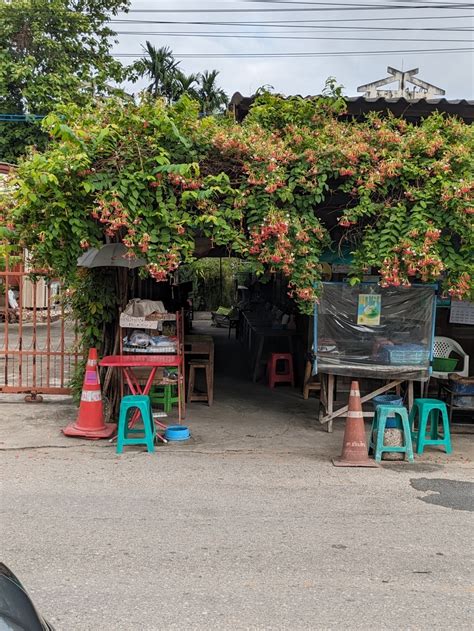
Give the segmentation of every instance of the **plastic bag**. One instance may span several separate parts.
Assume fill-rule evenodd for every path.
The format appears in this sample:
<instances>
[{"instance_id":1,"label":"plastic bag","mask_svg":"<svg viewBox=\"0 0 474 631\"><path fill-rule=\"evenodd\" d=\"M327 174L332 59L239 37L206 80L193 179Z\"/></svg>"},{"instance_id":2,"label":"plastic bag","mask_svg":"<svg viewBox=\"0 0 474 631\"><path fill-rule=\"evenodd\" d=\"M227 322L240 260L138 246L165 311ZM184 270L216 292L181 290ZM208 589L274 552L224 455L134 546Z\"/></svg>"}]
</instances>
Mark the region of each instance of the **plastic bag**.
<instances>
[{"instance_id":1,"label":"plastic bag","mask_svg":"<svg viewBox=\"0 0 474 631\"><path fill-rule=\"evenodd\" d=\"M382 288L376 284L363 283L353 287L345 283L324 283L320 303L316 308L315 319L318 372L328 372L341 375L380 378L426 379L429 373L433 339L435 292L432 286L422 286Z\"/></svg>"},{"instance_id":2,"label":"plastic bag","mask_svg":"<svg viewBox=\"0 0 474 631\"><path fill-rule=\"evenodd\" d=\"M148 334L137 330L132 332L130 336L129 341L130 345L134 346L149 347L151 340L151 336Z\"/></svg>"}]
</instances>

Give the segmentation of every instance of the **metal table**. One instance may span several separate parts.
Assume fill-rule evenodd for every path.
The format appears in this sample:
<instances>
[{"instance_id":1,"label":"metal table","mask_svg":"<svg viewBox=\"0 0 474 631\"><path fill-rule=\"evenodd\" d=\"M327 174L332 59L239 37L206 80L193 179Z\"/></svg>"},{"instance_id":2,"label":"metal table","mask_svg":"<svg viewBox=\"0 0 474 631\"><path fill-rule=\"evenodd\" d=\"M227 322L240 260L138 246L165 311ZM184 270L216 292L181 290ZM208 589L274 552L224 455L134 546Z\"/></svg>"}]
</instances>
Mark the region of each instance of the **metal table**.
<instances>
[{"instance_id":1,"label":"metal table","mask_svg":"<svg viewBox=\"0 0 474 631\"><path fill-rule=\"evenodd\" d=\"M178 406L179 422L180 424L185 414L183 363L182 356L178 355L115 355L105 356L99 363L100 366L115 368L120 370L132 394L149 394L152 385L158 368L169 367L176 367L178 370ZM145 368L150 370L148 377L144 386L141 386L133 368Z\"/></svg>"}]
</instances>

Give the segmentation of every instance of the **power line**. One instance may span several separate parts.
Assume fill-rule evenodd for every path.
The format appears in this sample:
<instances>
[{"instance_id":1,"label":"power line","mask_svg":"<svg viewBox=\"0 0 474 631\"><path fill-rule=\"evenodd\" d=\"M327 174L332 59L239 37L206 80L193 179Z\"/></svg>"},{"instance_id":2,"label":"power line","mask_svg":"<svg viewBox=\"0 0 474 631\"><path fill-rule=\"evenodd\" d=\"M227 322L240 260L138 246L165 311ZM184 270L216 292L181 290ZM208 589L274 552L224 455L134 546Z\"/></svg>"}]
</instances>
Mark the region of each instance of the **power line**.
<instances>
[{"instance_id":1,"label":"power line","mask_svg":"<svg viewBox=\"0 0 474 631\"><path fill-rule=\"evenodd\" d=\"M127 13L171 13L186 14L190 13L197 14L224 13L283 13L322 12L347 11L351 12L366 11L382 11L404 10L408 11L415 10L425 10L435 8L441 10L447 9L452 10L461 10L474 8L474 4L463 4L415 5L411 6L401 5L394 5L390 6L384 5L354 5L348 4L335 6L332 2L329 7L314 7L272 8L221 8L215 9L211 8L189 9L130 9Z\"/></svg>"},{"instance_id":2,"label":"power line","mask_svg":"<svg viewBox=\"0 0 474 631\"><path fill-rule=\"evenodd\" d=\"M298 26L288 25L288 28L301 28L300 33L307 32L314 32L314 29L319 29L330 32L343 32L347 30L356 31L368 31L385 32L389 31L402 32L408 31L409 32L414 31L418 32L422 31L445 32L470 32L474 30L474 22L472 27L465 26L445 27L424 27L420 26L410 27L395 27L373 26L358 26L330 25L326 24L316 25ZM126 24L141 25L155 24L155 22L143 21L131 21ZM281 34L283 31L265 31L264 34ZM260 25L264 28L269 28L273 26L278 27L279 25ZM186 25L186 23L179 22L171 26ZM239 32L233 31L224 31L228 34L236 34ZM218 24L216 23L202 24L210 27ZM171 25L168 23L158 23L164 26ZM227 23L227 25L234 25L234 23ZM192 35L195 31L189 31ZM212 34L215 31L208 31ZM291 31L287 31L289 34ZM295 34L299 33L295 31Z\"/></svg>"},{"instance_id":3,"label":"power line","mask_svg":"<svg viewBox=\"0 0 474 631\"><path fill-rule=\"evenodd\" d=\"M264 31L261 35L276 35L289 34L300 35L306 33L314 34L319 32L322 33L326 32L330 33L359 32L418 32L422 31L433 32L452 32L456 33L473 32L474 27L458 27L454 28L438 27L370 27L321 25L314 28L322 30L302 29L298 31ZM202 33L212 35L220 33L228 35L240 36L251 35L258 35L258 33L251 31L244 32L234 31L207 31ZM170 31L165 33L161 32L157 32L157 34L176 34L180 31ZM199 32L197 31L188 31L185 33L191 36ZM133 31L134 34L143 34L143 31ZM116 33L129 33L126 31L116 31Z\"/></svg>"},{"instance_id":4,"label":"power line","mask_svg":"<svg viewBox=\"0 0 474 631\"><path fill-rule=\"evenodd\" d=\"M314 29L303 29L299 31L264 31L261 35L277 35L288 34L300 35L306 33L314 34L315 33L343 33L347 31L352 32L433 32L447 32L458 33L473 32L474 28L468 27L447 28L445 27L380 27L382 28L372 27L328 26L319 26ZM223 31L208 31L202 34L212 35L220 33L227 35L241 36L250 35L259 35L255 32ZM142 34L145 32L139 31L115 31L116 34L127 33ZM156 34L167 34L172 35L180 32L171 31L166 33L160 32L156 32ZM186 34L191 36L197 34L197 31L188 31Z\"/></svg>"},{"instance_id":5,"label":"power line","mask_svg":"<svg viewBox=\"0 0 474 631\"><path fill-rule=\"evenodd\" d=\"M299 5L308 5L312 6L317 5L328 5L333 6L335 2L319 2L300 0L293 1L289 0L238 0L243 3L266 4L272 4ZM442 2L438 2L430 0L402 0L406 5L412 2L416 2L419 4L436 7L441 5L442 6L449 4L449 6L453 6L462 5L463 3L458 2L452 3ZM341 6L347 6L351 7L356 6L375 6L359 3L344 3L338 2L337 4ZM387 0L393 2L397 0Z\"/></svg>"},{"instance_id":6,"label":"power line","mask_svg":"<svg viewBox=\"0 0 474 631\"><path fill-rule=\"evenodd\" d=\"M441 9L450 8L457 9L465 7L466 3L457 2L453 3L441 2L425 2L422 0L402 0L405 4L384 5L376 4L329 2L306 2L304 1L290 2L283 0L239 0L240 2L258 4L267 4L286 5L293 8L274 8L273 11L289 11L298 9L297 5L308 5L311 7L326 7L318 10L338 10L342 9L353 10L351 9L378 10L380 9L387 10L399 9L397 8L423 10L426 8L437 8ZM417 5L409 4L412 2L417 2ZM254 11L260 11L263 9L254 9ZM273 9L265 9L270 12ZM394 2L397 0L390 0Z\"/></svg>"},{"instance_id":7,"label":"power line","mask_svg":"<svg viewBox=\"0 0 474 631\"><path fill-rule=\"evenodd\" d=\"M253 26L266 27L285 28L290 24L297 29L299 24L303 24L300 28L312 27L317 24L323 24L335 22L339 24L342 22L371 22L388 21L392 22L401 20L406 21L406 17L397 17L385 18L350 18L328 19L290 20L272 20L268 22L264 22L260 21L256 22L242 21L237 22L231 21L202 21L196 20L188 21L166 20L119 19L112 19L108 21L109 23L140 24L190 25L209 26L224 26L255 27ZM439 20L443 22L449 19L473 19L474 15L459 15L457 16L431 16L419 17L411 16L409 21L420 20Z\"/></svg>"},{"instance_id":8,"label":"power line","mask_svg":"<svg viewBox=\"0 0 474 631\"><path fill-rule=\"evenodd\" d=\"M299 52L269 53L173 53L175 58L207 58L211 59L216 58L287 58L318 57L370 56L406 54L410 53L423 54L454 53L473 52L474 48L469 48L415 49L389 50L363 51L337 51L333 52L323 51L317 51L311 52L307 51ZM121 58L138 58L143 57L144 53L112 53L114 57Z\"/></svg>"},{"instance_id":9,"label":"power line","mask_svg":"<svg viewBox=\"0 0 474 631\"><path fill-rule=\"evenodd\" d=\"M186 33L159 32L121 31L116 31L117 35L165 36L188 37L224 38L237 39L252 39L291 40L295 41L318 40L351 41L381 41L404 42L432 42L473 43L472 38L466 39L448 39L418 38L400 38L378 37L345 37L321 36L317 35L313 36L301 36L256 34L252 35L248 34L230 34L208 33L196 33L192 32Z\"/></svg>"}]
</instances>

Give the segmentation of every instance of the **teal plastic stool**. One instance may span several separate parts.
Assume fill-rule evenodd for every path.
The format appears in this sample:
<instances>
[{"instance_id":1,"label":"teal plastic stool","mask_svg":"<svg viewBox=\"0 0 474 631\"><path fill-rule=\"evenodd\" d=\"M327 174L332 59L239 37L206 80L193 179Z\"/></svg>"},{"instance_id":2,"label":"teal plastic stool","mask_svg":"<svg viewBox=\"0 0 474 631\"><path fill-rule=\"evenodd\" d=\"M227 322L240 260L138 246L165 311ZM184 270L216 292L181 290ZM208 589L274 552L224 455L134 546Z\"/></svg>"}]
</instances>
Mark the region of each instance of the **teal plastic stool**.
<instances>
[{"instance_id":1,"label":"teal plastic stool","mask_svg":"<svg viewBox=\"0 0 474 631\"><path fill-rule=\"evenodd\" d=\"M146 395L127 395L122 398L120 408L117 438L117 454L123 453L123 447L127 445L146 445L148 452L154 452L155 430L155 426L153 421L150 397ZM137 410L140 412L143 424L143 428L129 428L129 422ZM138 438L136 434L142 434ZM136 436L131 439L130 435Z\"/></svg>"},{"instance_id":2,"label":"teal plastic stool","mask_svg":"<svg viewBox=\"0 0 474 631\"><path fill-rule=\"evenodd\" d=\"M398 452L405 453L410 462L414 461L411 433L408 413L405 407L398 405L378 405L375 412L369 439L369 454L375 450L375 461L381 462L383 452ZM400 446L388 446L384 445L384 435L386 424L388 419L393 420L394 415L400 423L404 438L404 445ZM377 441L374 443L373 437L375 432L377 432Z\"/></svg>"},{"instance_id":3,"label":"teal plastic stool","mask_svg":"<svg viewBox=\"0 0 474 631\"><path fill-rule=\"evenodd\" d=\"M446 404L442 401L435 399L415 399L413 407L410 414L410 424L413 440L416 441L416 450L417 454L422 454L425 446L433 445L438 446L444 446L446 454L451 454L452 450L448 416ZM440 438L438 428L440 419L441 419L443 428L443 437ZM430 425L430 437L426 438L428 421ZM417 430L415 430L415 421L419 420Z\"/></svg>"}]
</instances>

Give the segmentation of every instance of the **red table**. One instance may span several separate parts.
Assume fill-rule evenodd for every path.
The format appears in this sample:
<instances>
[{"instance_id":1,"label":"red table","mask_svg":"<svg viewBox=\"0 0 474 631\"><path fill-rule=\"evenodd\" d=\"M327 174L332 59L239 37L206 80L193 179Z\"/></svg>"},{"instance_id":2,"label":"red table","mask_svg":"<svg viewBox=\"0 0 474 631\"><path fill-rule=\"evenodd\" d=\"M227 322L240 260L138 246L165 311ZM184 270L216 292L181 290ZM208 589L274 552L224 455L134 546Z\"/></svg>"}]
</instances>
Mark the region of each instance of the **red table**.
<instances>
[{"instance_id":1,"label":"red table","mask_svg":"<svg viewBox=\"0 0 474 631\"><path fill-rule=\"evenodd\" d=\"M178 405L179 423L181 423L185 411L184 406L184 380L182 372L183 366L182 355L157 355L114 355L106 356L100 360L99 365L106 367L118 368L122 373L132 394L149 394L152 385L158 368L165 367L178 367ZM136 376L133 371L133 368L149 368L150 372L144 387L140 385Z\"/></svg>"}]
</instances>

